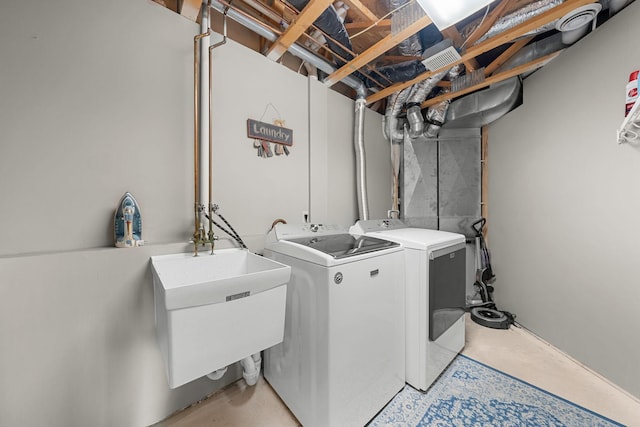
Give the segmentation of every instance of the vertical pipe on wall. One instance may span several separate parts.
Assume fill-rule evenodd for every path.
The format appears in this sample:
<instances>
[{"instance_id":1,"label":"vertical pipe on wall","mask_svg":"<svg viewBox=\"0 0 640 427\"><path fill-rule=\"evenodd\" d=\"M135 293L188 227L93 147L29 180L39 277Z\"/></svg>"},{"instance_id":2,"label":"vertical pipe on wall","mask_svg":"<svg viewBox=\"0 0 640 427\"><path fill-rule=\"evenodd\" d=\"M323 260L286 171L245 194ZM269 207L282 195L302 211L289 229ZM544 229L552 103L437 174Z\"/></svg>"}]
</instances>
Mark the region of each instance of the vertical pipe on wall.
<instances>
[{"instance_id":1,"label":"vertical pipe on wall","mask_svg":"<svg viewBox=\"0 0 640 427\"><path fill-rule=\"evenodd\" d=\"M209 195L210 179L210 175L206 175L210 164L210 156L208 135L209 123L209 115L207 114L209 106L209 89L210 85L209 74L209 62L205 59L208 57L211 33L207 0L203 0L201 7L201 33L206 34L200 41L200 96L199 100L200 110L200 125L199 132L200 140L199 147L200 153L199 157L201 174L200 177L200 199L203 211L205 210L210 202Z\"/></svg>"},{"instance_id":2,"label":"vertical pipe on wall","mask_svg":"<svg viewBox=\"0 0 640 427\"><path fill-rule=\"evenodd\" d=\"M211 253L213 254L215 238L213 230L213 215L217 207L214 208L212 186L213 188L213 128L212 124L213 120L212 116L213 106L213 94L212 90L213 82L213 75L212 71L213 65L213 50L218 47L226 44L227 38L227 7L223 15L223 37L222 41L209 46L208 51L208 102L208 113L207 117L209 130L208 137L209 138L208 145L209 158L208 167L208 209L209 223L208 240L211 245ZM210 8L208 5L206 11L210 20Z\"/></svg>"},{"instance_id":3,"label":"vertical pipe on wall","mask_svg":"<svg viewBox=\"0 0 640 427\"><path fill-rule=\"evenodd\" d=\"M194 36L194 233L193 237L194 245L194 255L197 255L198 244L203 239L200 232L201 228L201 221L202 207L201 196L200 158L200 110L199 106L200 102L200 67L201 63L200 46L201 39L210 35L208 28L203 32Z\"/></svg>"},{"instance_id":4,"label":"vertical pipe on wall","mask_svg":"<svg viewBox=\"0 0 640 427\"><path fill-rule=\"evenodd\" d=\"M354 140L356 159L356 178L359 220L369 220L369 214L366 175L366 162L364 144L364 118L366 103L364 91L358 91L358 96L355 102L354 136Z\"/></svg>"},{"instance_id":5,"label":"vertical pipe on wall","mask_svg":"<svg viewBox=\"0 0 640 427\"><path fill-rule=\"evenodd\" d=\"M212 52L215 46L211 45L207 48L208 54L208 61L207 65L208 75L207 85L208 89L208 96L207 100L208 112L207 116L208 132L208 187L207 207L209 220L208 223L209 227L207 239L211 244L211 254L213 254L214 248L213 217L213 201L212 188L213 184L212 180L213 170L213 156L212 143L213 139L212 132L212 61ZM203 20L206 13L208 24L208 29L210 29L210 11L209 4L205 5L203 1L203 10L202 8ZM226 42L226 37L224 41Z\"/></svg>"}]
</instances>

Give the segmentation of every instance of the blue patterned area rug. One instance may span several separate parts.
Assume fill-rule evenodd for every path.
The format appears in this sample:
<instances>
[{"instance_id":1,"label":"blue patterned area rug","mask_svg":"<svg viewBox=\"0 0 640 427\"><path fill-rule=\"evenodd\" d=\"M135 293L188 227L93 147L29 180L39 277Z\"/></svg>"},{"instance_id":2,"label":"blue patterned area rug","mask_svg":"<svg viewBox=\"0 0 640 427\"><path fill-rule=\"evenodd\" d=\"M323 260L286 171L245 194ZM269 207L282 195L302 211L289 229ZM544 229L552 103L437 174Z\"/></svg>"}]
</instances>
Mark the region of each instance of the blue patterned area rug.
<instances>
[{"instance_id":1,"label":"blue patterned area rug","mask_svg":"<svg viewBox=\"0 0 640 427\"><path fill-rule=\"evenodd\" d=\"M501 427L529 426L534 427L602 427L625 426L518 379L460 354L443 373L426 393L422 393L407 385L394 398L367 426L372 427L392 427L422 426L452 427L456 426Z\"/></svg>"}]
</instances>

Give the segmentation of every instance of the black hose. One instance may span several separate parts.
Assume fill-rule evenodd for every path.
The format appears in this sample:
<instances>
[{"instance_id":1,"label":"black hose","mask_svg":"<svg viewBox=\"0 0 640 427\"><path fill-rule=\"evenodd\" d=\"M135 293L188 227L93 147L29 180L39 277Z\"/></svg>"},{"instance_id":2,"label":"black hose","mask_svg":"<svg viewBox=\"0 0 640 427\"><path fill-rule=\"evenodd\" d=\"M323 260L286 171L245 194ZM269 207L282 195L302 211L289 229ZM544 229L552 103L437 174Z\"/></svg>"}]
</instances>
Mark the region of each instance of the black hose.
<instances>
[{"instance_id":1,"label":"black hose","mask_svg":"<svg viewBox=\"0 0 640 427\"><path fill-rule=\"evenodd\" d=\"M247 247L240 236L226 219L219 213L215 212L215 213L229 228L233 233L235 236L237 241L241 244L243 248L247 249Z\"/></svg>"},{"instance_id":2,"label":"black hose","mask_svg":"<svg viewBox=\"0 0 640 427\"><path fill-rule=\"evenodd\" d=\"M228 235L238 243L242 248L247 249L249 249L247 247L239 236L234 232L235 234L226 229L211 218L206 214L203 215L217 227Z\"/></svg>"}]
</instances>

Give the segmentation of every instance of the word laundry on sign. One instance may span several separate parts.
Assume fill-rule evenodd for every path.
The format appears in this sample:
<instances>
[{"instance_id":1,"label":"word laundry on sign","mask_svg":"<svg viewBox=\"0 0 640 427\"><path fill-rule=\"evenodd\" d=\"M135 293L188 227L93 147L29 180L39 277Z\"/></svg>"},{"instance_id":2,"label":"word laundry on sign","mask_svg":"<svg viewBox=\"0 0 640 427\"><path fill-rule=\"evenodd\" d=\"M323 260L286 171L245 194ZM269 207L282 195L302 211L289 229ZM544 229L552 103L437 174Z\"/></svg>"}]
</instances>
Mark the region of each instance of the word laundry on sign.
<instances>
[{"instance_id":1,"label":"word laundry on sign","mask_svg":"<svg viewBox=\"0 0 640 427\"><path fill-rule=\"evenodd\" d=\"M254 138L254 148L256 148L258 157L262 157L266 158L273 157L274 151L277 156L284 154L288 155L291 153L287 147L293 145L293 131L284 127L284 120L275 120L273 125L249 119L247 121L247 134L250 138ZM274 143L273 152L270 147L270 142Z\"/></svg>"},{"instance_id":2,"label":"word laundry on sign","mask_svg":"<svg viewBox=\"0 0 640 427\"><path fill-rule=\"evenodd\" d=\"M276 125L274 125L249 119L247 121L247 127L248 137L263 140L269 141L290 146L293 144L293 131L278 124L279 123L285 123L281 120L276 120Z\"/></svg>"}]
</instances>

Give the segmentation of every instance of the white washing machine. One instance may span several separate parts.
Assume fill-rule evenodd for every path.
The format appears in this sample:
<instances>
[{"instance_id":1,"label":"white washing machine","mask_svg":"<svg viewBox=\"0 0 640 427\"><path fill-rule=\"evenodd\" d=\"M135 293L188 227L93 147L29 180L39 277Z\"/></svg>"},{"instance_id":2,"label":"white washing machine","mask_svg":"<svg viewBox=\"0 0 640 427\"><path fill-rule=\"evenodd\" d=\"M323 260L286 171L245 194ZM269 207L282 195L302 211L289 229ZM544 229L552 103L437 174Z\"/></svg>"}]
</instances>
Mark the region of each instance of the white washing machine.
<instances>
[{"instance_id":1,"label":"white washing machine","mask_svg":"<svg viewBox=\"0 0 640 427\"><path fill-rule=\"evenodd\" d=\"M355 426L362 427L384 407L404 385L404 252L399 244L368 236L357 238L347 233L347 228L308 224L302 225L278 224L265 241L264 256L291 266L291 276L287 289L284 341L264 352L264 376L292 412L305 427Z\"/></svg>"},{"instance_id":2,"label":"white washing machine","mask_svg":"<svg viewBox=\"0 0 640 427\"><path fill-rule=\"evenodd\" d=\"M418 390L426 391L448 365L464 347L465 339L464 313L466 290L466 264L465 235L436 230L407 227L401 220L368 220L357 222L349 231L355 235L365 235L398 242L404 247L406 264L405 276L406 318L405 329L406 343L406 382Z\"/></svg>"}]
</instances>

